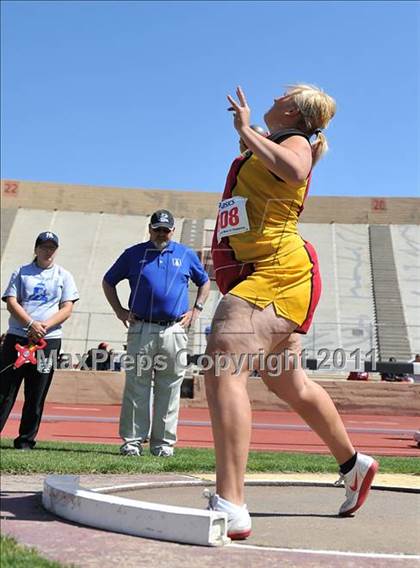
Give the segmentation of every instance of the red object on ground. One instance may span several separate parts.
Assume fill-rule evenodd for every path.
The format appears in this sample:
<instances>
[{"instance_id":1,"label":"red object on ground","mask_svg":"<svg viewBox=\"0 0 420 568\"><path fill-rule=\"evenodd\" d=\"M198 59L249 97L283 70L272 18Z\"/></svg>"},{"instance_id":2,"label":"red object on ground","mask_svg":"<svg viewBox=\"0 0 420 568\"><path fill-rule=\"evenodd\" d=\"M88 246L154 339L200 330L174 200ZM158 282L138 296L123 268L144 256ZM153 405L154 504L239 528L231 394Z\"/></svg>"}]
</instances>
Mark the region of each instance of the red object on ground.
<instances>
[{"instance_id":1,"label":"red object on ground","mask_svg":"<svg viewBox=\"0 0 420 568\"><path fill-rule=\"evenodd\" d=\"M35 355L36 351L42 349L46 347L47 343L44 339L40 339L37 343L29 343L29 345L25 345L23 346L18 343L15 344L15 348L18 352L18 356L16 361L13 368L18 368L26 363L34 364L34 366L37 362Z\"/></svg>"},{"instance_id":2,"label":"red object on ground","mask_svg":"<svg viewBox=\"0 0 420 568\"><path fill-rule=\"evenodd\" d=\"M347 378L347 380L353 380L364 381L368 381L369 379L369 373L367 372L359 372L353 371L351 372L350 372Z\"/></svg>"}]
</instances>

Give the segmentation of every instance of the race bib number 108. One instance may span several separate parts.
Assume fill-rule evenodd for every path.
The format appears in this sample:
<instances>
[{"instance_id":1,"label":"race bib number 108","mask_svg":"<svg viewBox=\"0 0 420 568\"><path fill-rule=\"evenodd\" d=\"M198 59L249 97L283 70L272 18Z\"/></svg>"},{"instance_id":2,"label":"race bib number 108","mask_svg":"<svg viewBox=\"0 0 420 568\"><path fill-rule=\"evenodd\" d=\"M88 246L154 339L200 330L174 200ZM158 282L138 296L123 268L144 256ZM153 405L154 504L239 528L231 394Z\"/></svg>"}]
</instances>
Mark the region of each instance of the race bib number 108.
<instances>
[{"instance_id":1,"label":"race bib number 108","mask_svg":"<svg viewBox=\"0 0 420 568\"><path fill-rule=\"evenodd\" d=\"M218 226L217 239L220 244L222 238L238 234L249 231L249 222L246 209L246 204L247 198L237 196L219 202L218 222L217 225Z\"/></svg>"}]
</instances>

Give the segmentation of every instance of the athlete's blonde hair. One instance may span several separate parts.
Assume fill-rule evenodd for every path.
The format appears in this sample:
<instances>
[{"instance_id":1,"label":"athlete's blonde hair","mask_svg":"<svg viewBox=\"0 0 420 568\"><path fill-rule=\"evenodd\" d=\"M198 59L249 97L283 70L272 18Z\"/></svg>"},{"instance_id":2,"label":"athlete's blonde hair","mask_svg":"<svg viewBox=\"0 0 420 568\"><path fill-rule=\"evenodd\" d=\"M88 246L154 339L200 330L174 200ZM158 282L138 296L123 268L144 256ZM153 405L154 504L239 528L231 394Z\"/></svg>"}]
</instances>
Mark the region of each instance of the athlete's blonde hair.
<instances>
[{"instance_id":1,"label":"athlete's blonde hair","mask_svg":"<svg viewBox=\"0 0 420 568\"><path fill-rule=\"evenodd\" d=\"M321 130L325 128L334 116L336 111L336 103L333 98L316 86L304 84L287 85L286 95L291 96L301 115L304 122L306 132L310 135L315 134L317 138L311 144L312 148L313 160L313 165L328 151L328 144L325 136Z\"/></svg>"}]
</instances>

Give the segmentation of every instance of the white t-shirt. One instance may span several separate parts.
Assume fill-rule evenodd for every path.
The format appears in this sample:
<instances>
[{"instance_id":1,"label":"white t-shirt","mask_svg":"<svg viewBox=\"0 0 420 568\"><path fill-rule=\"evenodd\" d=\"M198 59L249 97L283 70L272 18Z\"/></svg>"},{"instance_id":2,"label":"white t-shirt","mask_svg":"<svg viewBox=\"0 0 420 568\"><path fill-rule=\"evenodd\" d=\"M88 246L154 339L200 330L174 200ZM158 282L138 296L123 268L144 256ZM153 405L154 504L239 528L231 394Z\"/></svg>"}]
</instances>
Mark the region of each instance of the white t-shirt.
<instances>
[{"instance_id":1,"label":"white t-shirt","mask_svg":"<svg viewBox=\"0 0 420 568\"><path fill-rule=\"evenodd\" d=\"M38 266L35 261L17 269L12 275L8 285L2 296L3 302L8 297L15 297L31 318L43 322L58 312L60 304L67 301L77 302L79 296L74 279L70 272L57 265L44 269ZM24 325L10 315L8 333L24 337L27 335ZM44 338L62 338L61 324L51 327Z\"/></svg>"}]
</instances>

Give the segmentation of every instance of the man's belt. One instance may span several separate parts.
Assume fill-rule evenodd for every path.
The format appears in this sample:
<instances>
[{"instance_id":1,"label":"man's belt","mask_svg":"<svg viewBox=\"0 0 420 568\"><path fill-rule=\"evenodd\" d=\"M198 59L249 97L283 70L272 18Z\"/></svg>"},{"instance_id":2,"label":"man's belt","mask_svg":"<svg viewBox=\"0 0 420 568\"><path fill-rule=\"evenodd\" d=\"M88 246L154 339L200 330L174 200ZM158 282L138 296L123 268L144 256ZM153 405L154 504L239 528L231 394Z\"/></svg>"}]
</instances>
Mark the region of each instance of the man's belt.
<instances>
[{"instance_id":1,"label":"man's belt","mask_svg":"<svg viewBox=\"0 0 420 568\"><path fill-rule=\"evenodd\" d=\"M146 323L150 323L158 325L167 327L179 322L183 319L182 318L178 318L174 320L152 320L146 319L136 315L137 314L133 314L133 318L137 321L140 321Z\"/></svg>"}]
</instances>

